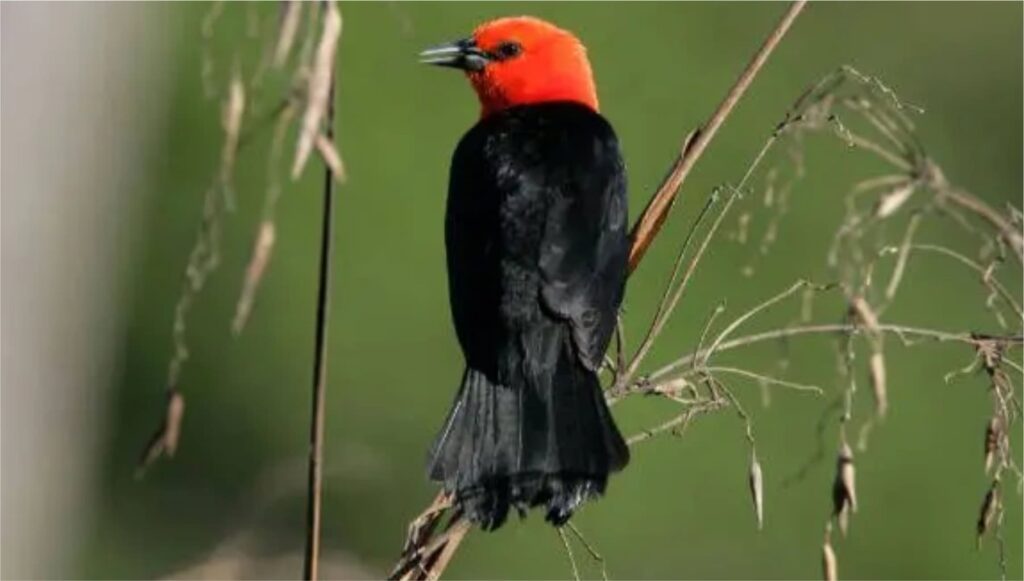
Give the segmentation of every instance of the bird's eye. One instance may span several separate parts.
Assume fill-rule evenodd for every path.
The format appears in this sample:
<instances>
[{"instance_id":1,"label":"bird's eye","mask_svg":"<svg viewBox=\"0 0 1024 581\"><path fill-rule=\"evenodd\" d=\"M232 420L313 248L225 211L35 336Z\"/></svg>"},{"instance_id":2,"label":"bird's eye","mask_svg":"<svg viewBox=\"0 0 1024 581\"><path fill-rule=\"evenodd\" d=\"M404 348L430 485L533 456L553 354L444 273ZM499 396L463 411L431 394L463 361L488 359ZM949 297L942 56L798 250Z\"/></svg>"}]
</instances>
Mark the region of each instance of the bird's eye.
<instances>
[{"instance_id":1,"label":"bird's eye","mask_svg":"<svg viewBox=\"0 0 1024 581\"><path fill-rule=\"evenodd\" d=\"M518 56L522 51L522 46L518 43L510 41L500 43L495 51L498 58L502 60L512 58Z\"/></svg>"}]
</instances>

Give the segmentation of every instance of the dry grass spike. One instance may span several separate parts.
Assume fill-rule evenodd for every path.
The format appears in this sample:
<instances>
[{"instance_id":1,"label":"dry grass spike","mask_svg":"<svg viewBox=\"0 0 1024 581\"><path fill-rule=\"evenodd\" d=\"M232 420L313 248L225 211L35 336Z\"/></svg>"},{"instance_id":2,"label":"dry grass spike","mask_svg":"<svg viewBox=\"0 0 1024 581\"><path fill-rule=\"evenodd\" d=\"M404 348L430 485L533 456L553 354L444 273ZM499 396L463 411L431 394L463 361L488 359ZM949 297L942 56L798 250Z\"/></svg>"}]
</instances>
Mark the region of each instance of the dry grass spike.
<instances>
[{"instance_id":1,"label":"dry grass spike","mask_svg":"<svg viewBox=\"0 0 1024 581\"><path fill-rule=\"evenodd\" d=\"M285 65L291 52L301 18L303 2L299 0L286 0L283 4L283 9L277 42L275 46L273 62L274 66L280 69Z\"/></svg>"},{"instance_id":2,"label":"dry grass spike","mask_svg":"<svg viewBox=\"0 0 1024 581\"><path fill-rule=\"evenodd\" d=\"M879 418L883 418L887 415L888 403L886 369L883 352L876 351L871 354L869 361L869 366L870 378L876 405L876 414Z\"/></svg>"},{"instance_id":3,"label":"dry grass spike","mask_svg":"<svg viewBox=\"0 0 1024 581\"><path fill-rule=\"evenodd\" d=\"M983 537L990 529L1000 509L1000 496L999 492L1000 482L997 477L992 482L985 495L979 511L976 527L976 539L978 548L981 547Z\"/></svg>"},{"instance_id":4,"label":"dry grass spike","mask_svg":"<svg viewBox=\"0 0 1024 581\"><path fill-rule=\"evenodd\" d=\"M990 472L994 463L1002 435L999 418L993 415L986 427L984 443L984 470L987 475Z\"/></svg>"},{"instance_id":5,"label":"dry grass spike","mask_svg":"<svg viewBox=\"0 0 1024 581\"><path fill-rule=\"evenodd\" d=\"M144 451L135 473L136 478L141 478L144 474L145 469L161 456L173 457L178 446L181 430L181 424L185 409L185 403L183 395L178 390L171 390L168 395L163 421Z\"/></svg>"},{"instance_id":6,"label":"dry grass spike","mask_svg":"<svg viewBox=\"0 0 1024 581\"><path fill-rule=\"evenodd\" d=\"M823 579L826 581L838 581L838 566L837 557L831 543L831 525L826 525L826 531L822 547L822 559Z\"/></svg>"},{"instance_id":7,"label":"dry grass spike","mask_svg":"<svg viewBox=\"0 0 1024 581\"><path fill-rule=\"evenodd\" d=\"M833 514L839 525L841 532L845 537L848 531L850 515L857 511L857 505L855 479L855 469L853 461L853 453L848 443L843 440L837 459L836 473L833 485Z\"/></svg>"},{"instance_id":8,"label":"dry grass spike","mask_svg":"<svg viewBox=\"0 0 1024 581\"><path fill-rule=\"evenodd\" d=\"M246 269L242 293L236 305L236 310L232 325L232 332L236 335L240 334L246 324L255 302L256 292L263 277L270 260L276 237L276 231L274 221L264 220L260 225L250 260Z\"/></svg>"},{"instance_id":9,"label":"dry grass spike","mask_svg":"<svg viewBox=\"0 0 1024 581\"><path fill-rule=\"evenodd\" d=\"M331 91L337 45L342 31L342 18L334 0L329 0L323 20L323 28L317 48L312 71L309 76L306 91L306 107L302 118L291 175L293 180L297 180L306 164L314 146L327 110Z\"/></svg>"},{"instance_id":10,"label":"dry grass spike","mask_svg":"<svg viewBox=\"0 0 1024 581\"><path fill-rule=\"evenodd\" d=\"M749 485L752 497L758 530L763 529L764 515L763 478L762 469L755 452L752 448L751 453L749 471Z\"/></svg>"}]
</instances>

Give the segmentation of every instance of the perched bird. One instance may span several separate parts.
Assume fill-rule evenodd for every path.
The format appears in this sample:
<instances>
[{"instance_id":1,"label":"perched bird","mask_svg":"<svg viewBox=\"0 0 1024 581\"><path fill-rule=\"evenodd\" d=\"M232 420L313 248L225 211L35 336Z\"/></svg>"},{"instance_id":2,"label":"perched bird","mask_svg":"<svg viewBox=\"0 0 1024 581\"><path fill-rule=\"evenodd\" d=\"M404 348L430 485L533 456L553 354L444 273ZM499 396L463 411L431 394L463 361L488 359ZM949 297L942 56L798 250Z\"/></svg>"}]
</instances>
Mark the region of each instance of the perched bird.
<instances>
[{"instance_id":1,"label":"perched bird","mask_svg":"<svg viewBox=\"0 0 1024 581\"><path fill-rule=\"evenodd\" d=\"M609 474L623 469L630 454L607 408L597 374L615 327L626 281L628 252L626 174L617 136L599 112L595 86L584 46L570 33L535 17L500 18L479 26L469 38L422 52L421 62L464 70L479 99L482 116L458 143L451 165L445 228L450 302L454 324L466 361L461 387L429 457L429 477L440 482L472 521L489 531L503 525L512 506L522 514L530 507L545 506L547 520L558 527L566 522L581 503L604 492Z\"/></svg>"}]
</instances>

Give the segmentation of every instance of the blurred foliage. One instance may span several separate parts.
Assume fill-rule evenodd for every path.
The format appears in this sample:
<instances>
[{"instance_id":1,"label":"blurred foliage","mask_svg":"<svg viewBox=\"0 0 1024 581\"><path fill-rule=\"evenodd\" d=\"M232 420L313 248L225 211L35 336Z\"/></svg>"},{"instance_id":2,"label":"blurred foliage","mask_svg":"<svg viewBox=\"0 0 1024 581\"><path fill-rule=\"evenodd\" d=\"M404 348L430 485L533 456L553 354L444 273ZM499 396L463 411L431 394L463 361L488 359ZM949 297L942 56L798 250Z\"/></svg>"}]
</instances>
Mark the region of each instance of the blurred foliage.
<instances>
[{"instance_id":1,"label":"blurred foliage","mask_svg":"<svg viewBox=\"0 0 1024 581\"><path fill-rule=\"evenodd\" d=\"M340 191L330 344L325 546L348 551L372 571L385 572L397 555L408 522L436 493L424 476L425 452L452 399L463 363L448 318L442 228L449 155L478 114L475 99L459 74L416 64L420 48L467 35L479 21L522 12L547 18L576 32L587 44L598 82L602 109L620 134L630 174L632 215L636 216L675 155L683 135L706 118L784 8L775 3L480 3L345 3L339 74L338 135L351 178ZM82 555L80 576L134 578L167 575L203 558L241 525L264 531L259 549L269 555L298 550L303 540L305 459L320 205L320 168L313 163L298 184L287 184L278 212L278 243L249 326L237 340L228 331L266 188L267 130L239 157L238 209L225 223L223 261L191 314L188 331L192 354L181 381L188 404L178 456L158 464L140 483L132 479L134 461L160 415L172 312L198 220L203 189L218 165L220 103L203 97L201 22L210 5L179 4L159 14L177 39L172 100L162 148L150 163L149 213L139 226L123 375L115 400L95 529ZM925 146L951 179L998 206L1021 199L1022 9L1021 3L814 3L801 17L688 181L674 216L630 284L626 304L627 336L635 340L648 322L678 241L712 187L736 180L789 105L807 86L843 63L880 77L927 112L919 121ZM831 340L820 337L792 341L787 378L824 385L825 398L776 390L765 408L756 383L737 383L735 389L752 412L765 479L766 527L757 532L746 485L747 457L741 422L729 411L698 419L683 438L659 437L636 448L629 469L613 479L606 498L583 509L576 522L607 560L611 576L633 578L817 578L822 526L829 512L836 416L827 412L840 387ZM987 578L999 576L994 542L974 550L974 522L986 485L980 448L990 409L985 378L975 375L945 386L942 376L973 356L965 346L928 344L907 349L892 341L889 350L890 414L858 461L860 506L848 538L837 542L841 578ZM678 313L648 362L658 363L691 349L709 311L725 298L733 315L788 286L795 278L829 279L824 253L842 213L841 194L874 167L866 156L824 136L808 144L808 178L798 185L777 245L748 278L740 272L757 248L727 240L737 212L713 247ZM556 533L533 515L491 534L471 534L448 571L452 578L564 578L571 573ZM953 330L996 331L976 279L939 258L923 257L910 263L906 285L887 320ZM225 87L234 59L250 67L272 39L278 6L228 3L209 46L215 85ZM1009 485L1006 533L1011 577L1021 578L1021 496ZM614 410L625 433L668 415L664 402L634 399ZM749 369L774 371L782 346L772 344L728 355ZM953 245L970 243L957 226L940 224L922 235ZM752 325L758 328L791 320L799 307L795 300ZM272 502L254 502L270 474L283 474ZM757 229L767 222L754 195L742 202ZM799 481L793 478L821 444L827 452ZM842 305L821 302L819 316L840 321ZM261 104L266 107L281 84L269 79ZM590 576L599 570L577 553Z\"/></svg>"}]
</instances>

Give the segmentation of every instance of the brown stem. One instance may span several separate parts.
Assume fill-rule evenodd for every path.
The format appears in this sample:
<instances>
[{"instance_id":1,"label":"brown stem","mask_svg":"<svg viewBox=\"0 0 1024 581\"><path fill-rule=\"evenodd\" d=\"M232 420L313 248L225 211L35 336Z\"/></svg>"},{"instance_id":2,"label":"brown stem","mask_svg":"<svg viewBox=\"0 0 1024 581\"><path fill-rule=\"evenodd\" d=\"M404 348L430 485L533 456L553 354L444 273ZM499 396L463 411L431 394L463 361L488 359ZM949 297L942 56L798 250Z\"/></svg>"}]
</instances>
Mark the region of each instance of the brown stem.
<instances>
[{"instance_id":1,"label":"brown stem","mask_svg":"<svg viewBox=\"0 0 1024 581\"><path fill-rule=\"evenodd\" d=\"M318 579L322 499L323 453L327 372L327 327L330 309L330 289L333 248L333 210L335 191L335 179L329 165L325 163L323 189L322 235L321 239L317 304L316 311L312 393L312 404L307 496L307 533L304 566L304 578L310 580ZM332 71L326 114L326 138L333 141L334 133L334 76Z\"/></svg>"},{"instance_id":2,"label":"brown stem","mask_svg":"<svg viewBox=\"0 0 1024 581\"><path fill-rule=\"evenodd\" d=\"M748 88L753 80L806 4L805 0L797 0L792 4L757 52L689 147L685 147L639 219L631 232L632 244L629 260L630 273L636 268L661 228L680 188L694 165L714 136Z\"/></svg>"},{"instance_id":3,"label":"brown stem","mask_svg":"<svg viewBox=\"0 0 1024 581\"><path fill-rule=\"evenodd\" d=\"M688 365L696 360L705 360L715 353L737 348L761 342L809 334L846 334L858 332L858 325L838 323L839 324L822 324L779 328L722 342L714 350L707 348L684 356L655 371L645 378L648 382L657 380L675 370ZM878 324L877 331L885 333L889 333L906 340L911 337L942 342L960 342L978 346L984 341L994 341L1007 345L1021 345L1024 339L1021 335L1005 336L984 336L965 332L959 333L942 331L933 329L890 324ZM618 398L625 394L609 390L607 398ZM623 391L629 391L631 386L624 386Z\"/></svg>"},{"instance_id":4,"label":"brown stem","mask_svg":"<svg viewBox=\"0 0 1024 581\"><path fill-rule=\"evenodd\" d=\"M1019 228L1015 227L1002 215L977 197L968 193L954 188L950 188L941 194L942 199L953 203L979 216L987 221L999 231L1000 236L1010 244L1018 261L1024 264L1024 237Z\"/></svg>"}]
</instances>

